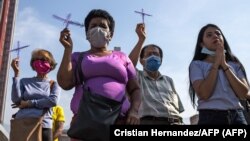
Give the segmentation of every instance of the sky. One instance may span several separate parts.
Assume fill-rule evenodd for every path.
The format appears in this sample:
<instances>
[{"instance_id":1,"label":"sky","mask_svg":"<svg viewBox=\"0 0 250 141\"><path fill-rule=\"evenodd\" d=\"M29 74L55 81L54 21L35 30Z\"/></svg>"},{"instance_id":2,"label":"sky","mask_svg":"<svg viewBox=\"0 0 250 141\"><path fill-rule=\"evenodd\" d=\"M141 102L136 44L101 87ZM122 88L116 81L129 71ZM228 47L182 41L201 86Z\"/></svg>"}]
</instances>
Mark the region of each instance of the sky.
<instances>
[{"instance_id":1,"label":"sky","mask_svg":"<svg viewBox=\"0 0 250 141\"><path fill-rule=\"evenodd\" d=\"M189 83L188 74L188 67L194 54L194 50L199 30L206 24L211 23L218 25L221 29L227 40L233 53L238 57L244 66L248 75L250 75L249 55L250 33L249 27L250 23L250 1L246 0L199 0L201 1L193 0L127 0L70 0L45 0L41 1L29 0L19 0L14 32L14 38L12 48L17 47L17 40L21 45L30 45L30 47L23 49L20 53L20 77L32 77L36 75L29 65L32 50L39 48L47 49L52 52L58 64L57 68L53 71L49 73L49 77L56 80L56 75L61 61L64 48L59 41L59 36L60 32L65 26L62 22L53 18L52 15L55 14L64 18L69 13L73 14L71 19L82 23L90 10L95 9L103 9L108 11L113 17L115 21L115 30L113 38L109 45L109 49L113 49L115 46L119 46L124 53L129 54L137 42L138 38L135 32L136 24L142 22L141 15L134 13L135 10L139 11L143 8L145 12L152 15L151 17L145 17L146 31L147 37L144 45L153 43L159 45L163 50L163 61L159 71L163 74L170 76L173 80L178 93L184 106L185 110L181 115L184 119L185 124L189 124L189 117L198 112L192 107L188 92ZM69 25L74 46L72 51L84 51L89 49L89 44L86 38L84 29L73 25ZM67 91L62 90L59 103L65 109L66 120L65 127L69 126L72 114L70 110L70 101L74 92L73 90ZM6 103L4 123L8 126L11 115L17 110L11 108L11 100L10 98L13 72L11 68L9 72L8 89L8 94L6 99ZM12 52L11 58L16 57L16 53ZM142 70L142 66L138 63L137 67Z\"/></svg>"}]
</instances>

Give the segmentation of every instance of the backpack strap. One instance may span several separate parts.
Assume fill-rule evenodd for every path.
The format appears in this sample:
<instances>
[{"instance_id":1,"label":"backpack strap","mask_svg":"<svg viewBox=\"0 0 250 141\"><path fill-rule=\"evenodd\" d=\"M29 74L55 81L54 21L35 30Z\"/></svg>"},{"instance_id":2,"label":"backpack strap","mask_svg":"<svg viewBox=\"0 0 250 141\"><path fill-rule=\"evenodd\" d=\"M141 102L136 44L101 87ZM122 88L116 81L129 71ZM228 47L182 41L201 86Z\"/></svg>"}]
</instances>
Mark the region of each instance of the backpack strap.
<instances>
[{"instance_id":1,"label":"backpack strap","mask_svg":"<svg viewBox=\"0 0 250 141\"><path fill-rule=\"evenodd\" d=\"M54 85L54 80L50 80L49 84L50 82L50 91L51 91Z\"/></svg>"},{"instance_id":2,"label":"backpack strap","mask_svg":"<svg viewBox=\"0 0 250 141\"><path fill-rule=\"evenodd\" d=\"M78 59L76 65L75 73L75 77L77 81L74 83L77 83L78 81L78 77L76 76L79 76L79 82L84 83L83 82L84 78L81 65L84 55L85 54L87 53L85 52L81 52L78 57Z\"/></svg>"}]
</instances>

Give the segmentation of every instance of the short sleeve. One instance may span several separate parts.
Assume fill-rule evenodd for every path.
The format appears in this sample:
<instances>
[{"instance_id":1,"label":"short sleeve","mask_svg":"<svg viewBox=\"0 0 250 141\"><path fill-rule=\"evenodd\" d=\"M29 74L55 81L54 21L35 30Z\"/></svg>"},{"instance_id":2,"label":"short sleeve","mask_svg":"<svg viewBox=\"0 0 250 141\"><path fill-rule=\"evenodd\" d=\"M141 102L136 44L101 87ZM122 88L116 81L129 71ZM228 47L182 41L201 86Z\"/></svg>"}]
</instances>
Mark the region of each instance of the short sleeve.
<instances>
[{"instance_id":1,"label":"short sleeve","mask_svg":"<svg viewBox=\"0 0 250 141\"><path fill-rule=\"evenodd\" d=\"M203 73L201 68L199 64L200 63L196 61L192 61L189 68L189 76L192 83L194 83L194 81L204 79Z\"/></svg>"},{"instance_id":2,"label":"short sleeve","mask_svg":"<svg viewBox=\"0 0 250 141\"><path fill-rule=\"evenodd\" d=\"M57 121L65 122L65 120L64 111L62 107L58 107L57 111L58 109L57 113L58 111L58 114Z\"/></svg>"}]
</instances>

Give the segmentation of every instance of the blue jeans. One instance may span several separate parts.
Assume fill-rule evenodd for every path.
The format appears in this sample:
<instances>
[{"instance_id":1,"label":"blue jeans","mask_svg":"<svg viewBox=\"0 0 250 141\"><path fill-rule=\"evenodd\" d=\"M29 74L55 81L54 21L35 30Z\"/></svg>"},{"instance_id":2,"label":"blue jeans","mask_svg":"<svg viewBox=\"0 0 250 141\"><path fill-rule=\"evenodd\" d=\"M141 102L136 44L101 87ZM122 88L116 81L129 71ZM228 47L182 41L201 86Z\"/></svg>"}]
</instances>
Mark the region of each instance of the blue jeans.
<instances>
[{"instance_id":1,"label":"blue jeans","mask_svg":"<svg viewBox=\"0 0 250 141\"><path fill-rule=\"evenodd\" d=\"M247 123L243 113L243 110L199 110L199 118L198 125L232 125L247 125Z\"/></svg>"}]
</instances>

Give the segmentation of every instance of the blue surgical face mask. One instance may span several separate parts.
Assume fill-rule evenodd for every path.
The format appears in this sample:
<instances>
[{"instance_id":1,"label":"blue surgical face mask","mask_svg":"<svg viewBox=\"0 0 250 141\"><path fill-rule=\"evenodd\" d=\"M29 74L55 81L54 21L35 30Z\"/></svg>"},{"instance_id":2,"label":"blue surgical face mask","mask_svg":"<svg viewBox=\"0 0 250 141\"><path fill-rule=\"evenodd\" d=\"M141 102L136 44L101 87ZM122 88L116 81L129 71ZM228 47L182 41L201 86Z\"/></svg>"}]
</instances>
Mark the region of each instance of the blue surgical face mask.
<instances>
[{"instance_id":1,"label":"blue surgical face mask","mask_svg":"<svg viewBox=\"0 0 250 141\"><path fill-rule=\"evenodd\" d=\"M151 72L158 71L159 68L161 64L161 58L157 56L153 55L149 56L149 57L145 59L145 69Z\"/></svg>"}]
</instances>

